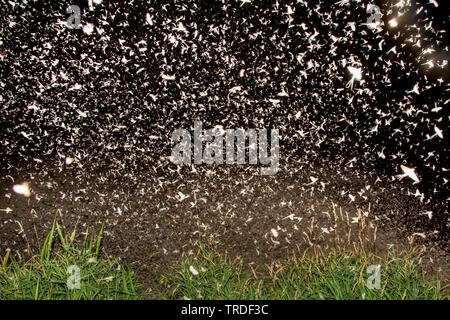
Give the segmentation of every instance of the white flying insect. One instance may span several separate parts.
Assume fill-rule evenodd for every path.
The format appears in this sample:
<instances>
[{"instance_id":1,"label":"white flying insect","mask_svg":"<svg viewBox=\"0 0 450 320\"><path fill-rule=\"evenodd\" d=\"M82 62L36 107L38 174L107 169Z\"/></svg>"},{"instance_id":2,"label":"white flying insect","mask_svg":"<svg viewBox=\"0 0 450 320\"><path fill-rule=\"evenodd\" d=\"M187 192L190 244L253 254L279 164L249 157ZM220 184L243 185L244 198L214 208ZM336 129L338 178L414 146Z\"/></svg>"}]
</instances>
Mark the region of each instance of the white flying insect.
<instances>
[{"instance_id":1,"label":"white flying insect","mask_svg":"<svg viewBox=\"0 0 450 320\"><path fill-rule=\"evenodd\" d=\"M436 126L434 127L435 135L436 135L440 138L443 139L443 135L442 130L441 130Z\"/></svg>"},{"instance_id":2,"label":"white flying insect","mask_svg":"<svg viewBox=\"0 0 450 320\"><path fill-rule=\"evenodd\" d=\"M182 23L183 22L179 22L178 24L178 28L177 26L176 31L181 32L188 33L187 29L185 27Z\"/></svg>"},{"instance_id":3,"label":"white flying insect","mask_svg":"<svg viewBox=\"0 0 450 320\"><path fill-rule=\"evenodd\" d=\"M251 0L241 0L241 8L244 4L248 3L251 3Z\"/></svg>"},{"instance_id":4,"label":"white flying insect","mask_svg":"<svg viewBox=\"0 0 450 320\"><path fill-rule=\"evenodd\" d=\"M68 91L79 90L82 88L82 85L81 85L77 83L75 85L68 89Z\"/></svg>"},{"instance_id":5,"label":"white flying insect","mask_svg":"<svg viewBox=\"0 0 450 320\"><path fill-rule=\"evenodd\" d=\"M192 266L191 267L190 265L189 270L194 276L197 276L199 274L197 270Z\"/></svg>"},{"instance_id":6,"label":"white flying insect","mask_svg":"<svg viewBox=\"0 0 450 320\"><path fill-rule=\"evenodd\" d=\"M438 7L438 3L434 0L430 0L429 3L430 4L432 4L436 7Z\"/></svg>"},{"instance_id":7,"label":"white flying insect","mask_svg":"<svg viewBox=\"0 0 450 320\"><path fill-rule=\"evenodd\" d=\"M150 13L147 13L146 16L146 22L150 25L152 26L154 24L151 16Z\"/></svg>"},{"instance_id":8,"label":"white flying insect","mask_svg":"<svg viewBox=\"0 0 450 320\"><path fill-rule=\"evenodd\" d=\"M272 232L273 237L277 238L278 236L278 231L275 229L271 229L271 234Z\"/></svg>"},{"instance_id":9,"label":"white flying insect","mask_svg":"<svg viewBox=\"0 0 450 320\"><path fill-rule=\"evenodd\" d=\"M435 135L434 133L431 137L429 134L425 135L427 136L427 140L426 138L425 141L430 140L437 136L442 139L444 138L443 133L441 129L439 129L436 125L434 128Z\"/></svg>"},{"instance_id":10,"label":"white flying insect","mask_svg":"<svg viewBox=\"0 0 450 320\"><path fill-rule=\"evenodd\" d=\"M189 196L184 195L182 192L178 192L178 198L177 198L180 202L189 197Z\"/></svg>"},{"instance_id":11,"label":"white flying insect","mask_svg":"<svg viewBox=\"0 0 450 320\"><path fill-rule=\"evenodd\" d=\"M357 68L349 66L347 68L352 75L352 77L348 82L346 86L348 88L349 86L352 90L353 88L353 84L355 79L359 80L360 81L362 77L361 70L360 68Z\"/></svg>"},{"instance_id":12,"label":"white flying insect","mask_svg":"<svg viewBox=\"0 0 450 320\"><path fill-rule=\"evenodd\" d=\"M409 168L405 166L401 165L401 168L403 172L403 174L395 176L400 180L407 176L416 182L414 184L421 182L420 181L420 180L417 176L414 168Z\"/></svg>"},{"instance_id":13,"label":"white flying insect","mask_svg":"<svg viewBox=\"0 0 450 320\"><path fill-rule=\"evenodd\" d=\"M175 80L175 75L171 75L161 74L162 78L165 80Z\"/></svg>"},{"instance_id":14,"label":"white flying insect","mask_svg":"<svg viewBox=\"0 0 450 320\"><path fill-rule=\"evenodd\" d=\"M65 164L68 165L72 164L74 161L74 159L70 157L66 157L65 160Z\"/></svg>"},{"instance_id":15,"label":"white flying insect","mask_svg":"<svg viewBox=\"0 0 450 320\"><path fill-rule=\"evenodd\" d=\"M94 25L90 23L86 24L83 28L83 32L88 35L92 34L92 33L94 30Z\"/></svg>"},{"instance_id":16,"label":"white flying insect","mask_svg":"<svg viewBox=\"0 0 450 320\"><path fill-rule=\"evenodd\" d=\"M433 212L431 211L426 211L419 214L426 215L427 215L430 220L432 219Z\"/></svg>"},{"instance_id":17,"label":"white flying insect","mask_svg":"<svg viewBox=\"0 0 450 320\"><path fill-rule=\"evenodd\" d=\"M284 14L289 15L293 15L294 13L293 8L292 10L291 6L288 5L287 8L287 12Z\"/></svg>"},{"instance_id":18,"label":"white flying insect","mask_svg":"<svg viewBox=\"0 0 450 320\"><path fill-rule=\"evenodd\" d=\"M31 195L30 189L28 184L29 183L25 182L21 184L17 184L12 187L13 191L26 197L30 197Z\"/></svg>"},{"instance_id":19,"label":"white flying insect","mask_svg":"<svg viewBox=\"0 0 450 320\"><path fill-rule=\"evenodd\" d=\"M310 177L311 183L306 184L305 186L311 185L315 183L318 179L318 178L311 176Z\"/></svg>"}]
</instances>

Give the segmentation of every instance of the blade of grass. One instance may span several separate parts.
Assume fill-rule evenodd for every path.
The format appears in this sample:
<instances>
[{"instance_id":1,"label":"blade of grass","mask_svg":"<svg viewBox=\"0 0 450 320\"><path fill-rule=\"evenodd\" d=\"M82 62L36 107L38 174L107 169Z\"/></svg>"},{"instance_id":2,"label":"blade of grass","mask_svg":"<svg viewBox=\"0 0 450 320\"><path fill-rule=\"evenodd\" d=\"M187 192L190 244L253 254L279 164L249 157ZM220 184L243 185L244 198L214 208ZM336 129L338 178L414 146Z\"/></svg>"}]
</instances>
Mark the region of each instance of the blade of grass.
<instances>
[{"instance_id":1,"label":"blade of grass","mask_svg":"<svg viewBox=\"0 0 450 320\"><path fill-rule=\"evenodd\" d=\"M102 224L102 226L100 230L99 234L97 238L97 243L96 248L95 257L98 258L98 255L100 250L100 246L102 238L103 228L104 228L104 224Z\"/></svg>"}]
</instances>

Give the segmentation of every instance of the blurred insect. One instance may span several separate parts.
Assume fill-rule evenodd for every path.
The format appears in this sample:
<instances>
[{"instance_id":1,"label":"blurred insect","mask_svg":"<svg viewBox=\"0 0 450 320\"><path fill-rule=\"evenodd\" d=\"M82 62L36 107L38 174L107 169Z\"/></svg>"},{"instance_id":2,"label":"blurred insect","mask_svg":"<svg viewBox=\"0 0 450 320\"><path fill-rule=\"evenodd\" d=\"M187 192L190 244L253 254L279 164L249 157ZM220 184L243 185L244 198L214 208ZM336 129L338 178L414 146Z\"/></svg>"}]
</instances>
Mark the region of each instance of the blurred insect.
<instances>
[{"instance_id":1,"label":"blurred insect","mask_svg":"<svg viewBox=\"0 0 450 320\"><path fill-rule=\"evenodd\" d=\"M416 174L414 168L409 168L405 166L401 165L401 168L403 172L403 174L395 176L400 180L407 176L408 177L415 181L414 185L415 184L420 182L420 180Z\"/></svg>"},{"instance_id":2,"label":"blurred insect","mask_svg":"<svg viewBox=\"0 0 450 320\"><path fill-rule=\"evenodd\" d=\"M29 186L27 182L25 182L21 184L17 184L12 187L13 191L26 197L30 197L31 194Z\"/></svg>"},{"instance_id":3,"label":"blurred insect","mask_svg":"<svg viewBox=\"0 0 450 320\"><path fill-rule=\"evenodd\" d=\"M361 80L362 77L361 70L360 68L357 68L349 66L347 68L352 75L352 77L347 83L346 88L351 87L349 88L353 89L353 84L355 79L360 80Z\"/></svg>"}]
</instances>

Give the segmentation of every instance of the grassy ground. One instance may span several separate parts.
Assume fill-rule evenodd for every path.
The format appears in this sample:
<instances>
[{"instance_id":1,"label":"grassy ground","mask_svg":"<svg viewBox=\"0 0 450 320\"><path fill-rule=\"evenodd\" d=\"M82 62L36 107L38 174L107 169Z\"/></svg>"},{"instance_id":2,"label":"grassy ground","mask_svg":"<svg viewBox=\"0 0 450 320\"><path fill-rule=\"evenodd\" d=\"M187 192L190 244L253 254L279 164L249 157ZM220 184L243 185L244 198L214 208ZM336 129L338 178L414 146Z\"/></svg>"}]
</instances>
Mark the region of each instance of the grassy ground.
<instances>
[{"instance_id":1,"label":"grassy ground","mask_svg":"<svg viewBox=\"0 0 450 320\"><path fill-rule=\"evenodd\" d=\"M161 277L162 290L156 295L162 299L343 299L450 299L447 288L441 288L439 281L430 282L417 268L416 258L413 252L399 256L392 255L383 259L361 249L334 249L326 253L319 250L304 252L303 256L292 258L288 261L266 267L265 272L244 271L241 261L231 259L210 249L200 245L197 253L174 265L171 271ZM64 235L58 221L57 216L39 254L24 262L17 262L9 257L9 250L0 260L0 299L52 299L145 299L146 295L139 285L136 273L115 261L99 258L103 228L94 236L87 229L84 244L74 245L76 230L69 235ZM60 249L54 250L56 240Z\"/></svg>"},{"instance_id":2,"label":"grassy ground","mask_svg":"<svg viewBox=\"0 0 450 320\"><path fill-rule=\"evenodd\" d=\"M60 300L127 299L134 299L138 298L135 287L136 278L133 272L114 261L106 259L99 260L98 257L100 249L103 227L95 237L86 230L85 240L83 245L75 247L73 243L76 230L69 236L62 234L62 229L55 218L52 230L48 235L42 247L40 254L34 256L23 264L9 258L10 251L1 259L0 274L0 300L13 299ZM53 250L55 240L59 240L61 249L57 251Z\"/></svg>"},{"instance_id":3,"label":"grassy ground","mask_svg":"<svg viewBox=\"0 0 450 320\"><path fill-rule=\"evenodd\" d=\"M370 299L374 300L389 299L448 299L450 295L444 293L439 281L431 282L425 279L424 274L418 271L416 261L413 256L391 257L391 259L382 259L363 251L357 251L333 250L327 254L318 250L305 253L303 257L297 258L279 265L268 266L265 274L259 275L254 272L243 273L240 261L232 261L225 256L213 252L200 246L197 256L193 258L189 258L174 267L174 271L161 279L168 288L167 297L173 299L281 299L353 299Z\"/></svg>"}]
</instances>

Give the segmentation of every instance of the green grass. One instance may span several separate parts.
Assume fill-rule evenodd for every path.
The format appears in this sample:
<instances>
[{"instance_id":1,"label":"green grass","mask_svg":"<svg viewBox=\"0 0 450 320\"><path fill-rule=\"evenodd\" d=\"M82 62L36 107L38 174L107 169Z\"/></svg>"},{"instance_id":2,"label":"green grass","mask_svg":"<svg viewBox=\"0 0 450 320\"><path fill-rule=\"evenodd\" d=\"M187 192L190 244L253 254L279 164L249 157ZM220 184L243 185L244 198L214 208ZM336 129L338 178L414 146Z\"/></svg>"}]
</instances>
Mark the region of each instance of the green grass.
<instances>
[{"instance_id":1,"label":"green grass","mask_svg":"<svg viewBox=\"0 0 450 320\"><path fill-rule=\"evenodd\" d=\"M75 229L69 237L65 235L57 220L59 211L54 220L52 228L46 238L39 255L34 256L24 263L18 262L10 258L10 250L0 261L0 300L12 299L57 300L131 299L139 298L136 289L136 278L134 273L117 262L106 259L99 259L99 255L103 230L103 226L97 235L91 234L86 229L84 244L80 246L74 246ZM60 242L61 249L57 251L53 250L56 239ZM77 283L77 277L79 281L79 287Z\"/></svg>"},{"instance_id":2,"label":"green grass","mask_svg":"<svg viewBox=\"0 0 450 320\"><path fill-rule=\"evenodd\" d=\"M245 300L262 299L276 300L283 299L306 299L310 300L323 299L369 299L374 300L397 299L449 299L449 294L444 294L439 281L431 282L425 279L424 274L418 271L414 256L393 257L389 261L361 251L347 251L336 249L326 254L318 250L305 253L303 257L285 263L280 265L267 267L265 274L257 274L254 270L250 272L243 272L242 265L239 261L231 259L200 246L196 256L187 258L180 264L175 265L171 273L162 277L161 281L167 288L166 298L171 299L241 299ZM369 279L374 272L366 273L369 265L380 265L380 288L372 288L376 284ZM192 266L199 273L195 276L191 271ZM367 284L373 284L370 289Z\"/></svg>"}]
</instances>

